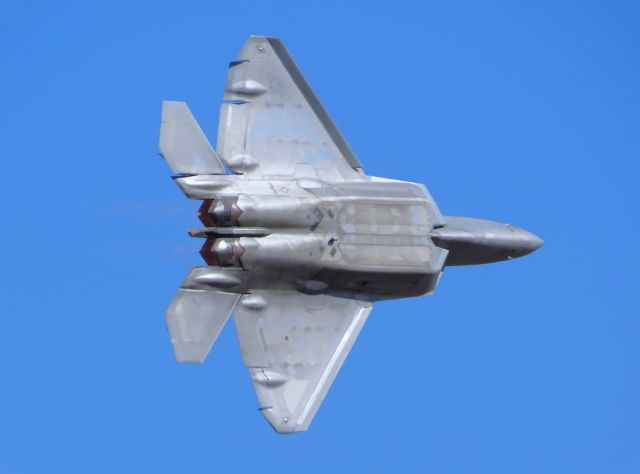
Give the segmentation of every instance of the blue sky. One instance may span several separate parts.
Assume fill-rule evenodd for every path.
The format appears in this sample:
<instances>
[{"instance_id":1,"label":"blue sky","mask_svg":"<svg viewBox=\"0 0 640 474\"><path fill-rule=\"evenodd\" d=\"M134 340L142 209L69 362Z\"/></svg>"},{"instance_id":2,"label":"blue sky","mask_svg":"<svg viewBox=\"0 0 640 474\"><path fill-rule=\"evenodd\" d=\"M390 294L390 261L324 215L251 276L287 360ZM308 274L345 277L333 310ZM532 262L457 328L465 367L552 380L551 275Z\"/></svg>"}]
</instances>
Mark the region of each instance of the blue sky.
<instances>
[{"instance_id":1,"label":"blue sky","mask_svg":"<svg viewBox=\"0 0 640 474\"><path fill-rule=\"evenodd\" d=\"M637 2L393 2L345 6L343 2L114 2L22 2L8 0L0 17L1 88L2 100L0 154L3 158L1 296L4 334L0 348L0 473L258 472L613 473L640 473L640 324L638 320L640 97L640 9ZM249 34L277 35L283 39L370 174L426 183L444 214L477 216L520 225L544 237L546 245L530 257L497 265L447 269L435 296L378 304L307 434L284 437L275 435L257 411L257 402L239 353L232 324L226 328L204 366L182 366L175 364L162 313L190 266L201 264L196 243L185 234L196 222L197 203L184 200L157 151L161 99L186 100L213 142L227 65Z\"/></svg>"}]
</instances>

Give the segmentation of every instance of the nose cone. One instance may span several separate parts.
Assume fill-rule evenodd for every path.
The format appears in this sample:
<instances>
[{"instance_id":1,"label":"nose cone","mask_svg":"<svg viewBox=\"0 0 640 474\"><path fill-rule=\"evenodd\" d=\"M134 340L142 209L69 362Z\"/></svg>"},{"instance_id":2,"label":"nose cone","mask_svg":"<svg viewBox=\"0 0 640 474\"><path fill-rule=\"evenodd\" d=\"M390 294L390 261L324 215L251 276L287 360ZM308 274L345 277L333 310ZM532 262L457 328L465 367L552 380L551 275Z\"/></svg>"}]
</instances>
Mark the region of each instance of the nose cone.
<instances>
[{"instance_id":1,"label":"nose cone","mask_svg":"<svg viewBox=\"0 0 640 474\"><path fill-rule=\"evenodd\" d=\"M514 226L473 218L446 216L445 219L447 223L444 227L436 229L430 234L431 238L435 245L449 250L446 265L464 265L488 263L512 259L528 255L543 245L542 239L532 233Z\"/></svg>"},{"instance_id":2,"label":"nose cone","mask_svg":"<svg viewBox=\"0 0 640 474\"><path fill-rule=\"evenodd\" d=\"M542 239L536 235L523 229L512 227L512 228L518 236L518 239L513 244L512 251L513 249L513 257L521 257L529 254L541 247L545 243Z\"/></svg>"}]
</instances>

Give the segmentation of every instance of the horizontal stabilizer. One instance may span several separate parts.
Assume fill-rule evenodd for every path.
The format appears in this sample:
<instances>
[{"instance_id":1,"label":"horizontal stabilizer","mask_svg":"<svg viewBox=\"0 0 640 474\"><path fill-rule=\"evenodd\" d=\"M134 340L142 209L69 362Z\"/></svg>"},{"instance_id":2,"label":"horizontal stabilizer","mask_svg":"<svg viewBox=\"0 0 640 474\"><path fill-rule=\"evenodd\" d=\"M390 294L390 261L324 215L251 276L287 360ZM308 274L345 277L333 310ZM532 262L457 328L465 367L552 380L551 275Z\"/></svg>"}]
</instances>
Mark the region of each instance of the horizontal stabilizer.
<instances>
[{"instance_id":1,"label":"horizontal stabilizer","mask_svg":"<svg viewBox=\"0 0 640 474\"><path fill-rule=\"evenodd\" d=\"M225 170L202 130L193 116L186 103L173 101L163 101L159 147L160 153L165 159L175 174L226 174Z\"/></svg>"},{"instance_id":2,"label":"horizontal stabilizer","mask_svg":"<svg viewBox=\"0 0 640 474\"><path fill-rule=\"evenodd\" d=\"M165 316L176 358L178 362L200 362L204 361L241 295L217 291L186 289L180 288L166 311Z\"/></svg>"}]
</instances>

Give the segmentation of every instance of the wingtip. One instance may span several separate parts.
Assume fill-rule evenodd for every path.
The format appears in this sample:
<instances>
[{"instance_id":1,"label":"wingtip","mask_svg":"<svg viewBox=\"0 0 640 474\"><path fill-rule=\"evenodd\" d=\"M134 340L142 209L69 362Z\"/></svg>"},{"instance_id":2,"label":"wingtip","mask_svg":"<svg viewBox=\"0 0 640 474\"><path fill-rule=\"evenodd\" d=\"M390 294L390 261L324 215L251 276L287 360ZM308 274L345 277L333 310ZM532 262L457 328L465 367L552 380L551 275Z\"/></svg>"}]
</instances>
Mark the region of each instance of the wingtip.
<instances>
[{"instance_id":1,"label":"wingtip","mask_svg":"<svg viewBox=\"0 0 640 474\"><path fill-rule=\"evenodd\" d=\"M303 432L307 431L307 427L300 425L288 414L283 413L271 407L264 407L259 409L260 413L264 416L267 422L268 422L277 434L291 434Z\"/></svg>"}]
</instances>

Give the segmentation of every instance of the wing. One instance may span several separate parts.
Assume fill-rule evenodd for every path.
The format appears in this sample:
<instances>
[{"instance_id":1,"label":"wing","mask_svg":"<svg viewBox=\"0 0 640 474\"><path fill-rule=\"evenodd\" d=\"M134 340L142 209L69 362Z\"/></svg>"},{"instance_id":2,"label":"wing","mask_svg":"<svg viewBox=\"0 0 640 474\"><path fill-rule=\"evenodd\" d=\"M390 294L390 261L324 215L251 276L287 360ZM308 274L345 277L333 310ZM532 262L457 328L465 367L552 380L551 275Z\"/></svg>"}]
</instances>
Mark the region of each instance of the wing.
<instances>
[{"instance_id":1,"label":"wing","mask_svg":"<svg viewBox=\"0 0 640 474\"><path fill-rule=\"evenodd\" d=\"M180 288L166 311L165 316L176 358L178 362L201 362L205 359L241 295L237 294L218 291L189 289Z\"/></svg>"},{"instance_id":2,"label":"wing","mask_svg":"<svg viewBox=\"0 0 640 474\"><path fill-rule=\"evenodd\" d=\"M361 164L311 88L280 40L253 35L246 42L235 61L230 64L220 116L217 141L217 151L229 167L236 172L251 176L288 177L308 177L336 181L356 179L362 175Z\"/></svg>"},{"instance_id":3,"label":"wing","mask_svg":"<svg viewBox=\"0 0 640 474\"><path fill-rule=\"evenodd\" d=\"M261 412L277 432L286 433L306 431L372 309L372 303L323 295L306 295L290 291L257 291L243 296L234 314L234 320L244 361L250 372L260 405Z\"/></svg>"}]
</instances>

